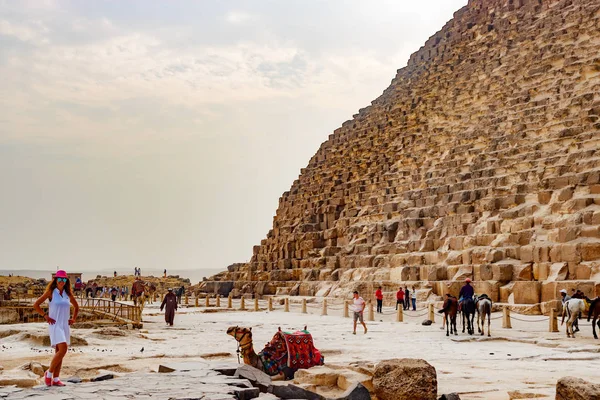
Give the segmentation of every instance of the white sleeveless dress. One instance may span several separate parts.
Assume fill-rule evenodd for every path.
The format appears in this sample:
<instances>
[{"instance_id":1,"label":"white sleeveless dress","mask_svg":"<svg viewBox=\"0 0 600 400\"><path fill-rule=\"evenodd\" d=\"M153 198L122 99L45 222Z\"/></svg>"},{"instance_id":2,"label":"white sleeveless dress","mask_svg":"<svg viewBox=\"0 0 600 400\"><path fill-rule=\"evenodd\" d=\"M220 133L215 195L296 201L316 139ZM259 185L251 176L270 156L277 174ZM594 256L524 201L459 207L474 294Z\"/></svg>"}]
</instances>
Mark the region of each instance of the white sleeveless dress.
<instances>
[{"instance_id":1,"label":"white sleeveless dress","mask_svg":"<svg viewBox=\"0 0 600 400\"><path fill-rule=\"evenodd\" d=\"M55 288L52 295L52 299L49 303L49 309L48 316L57 322L53 325L49 324L49 333L51 346L56 348L56 344L65 343L70 346L70 328L68 322L70 315L70 298L64 289L62 297L58 288Z\"/></svg>"}]
</instances>

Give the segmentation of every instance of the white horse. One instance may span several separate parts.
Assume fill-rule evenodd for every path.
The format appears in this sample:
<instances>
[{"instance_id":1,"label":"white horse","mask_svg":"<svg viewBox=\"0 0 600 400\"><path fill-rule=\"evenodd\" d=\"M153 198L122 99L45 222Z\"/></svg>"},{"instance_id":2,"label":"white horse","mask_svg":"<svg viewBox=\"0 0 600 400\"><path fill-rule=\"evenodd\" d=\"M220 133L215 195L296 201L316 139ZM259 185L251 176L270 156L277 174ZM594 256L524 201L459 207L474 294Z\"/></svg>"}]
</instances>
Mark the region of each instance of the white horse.
<instances>
[{"instance_id":1,"label":"white horse","mask_svg":"<svg viewBox=\"0 0 600 400\"><path fill-rule=\"evenodd\" d=\"M564 324L565 316L567 316L567 325L566 329L567 337L571 337L575 338L573 327L574 322L576 321L580 313L585 312L585 307L584 300L575 298L573 298L566 301L563 305L563 310L562 315L561 326Z\"/></svg>"},{"instance_id":2,"label":"white horse","mask_svg":"<svg viewBox=\"0 0 600 400\"><path fill-rule=\"evenodd\" d=\"M478 331L484 336L484 324L486 315L487 315L488 337L491 337L490 326L491 315L492 309L492 302L486 295L482 295L476 302L476 306L478 317L477 315L477 319ZM481 320L481 329L479 324Z\"/></svg>"}]
</instances>

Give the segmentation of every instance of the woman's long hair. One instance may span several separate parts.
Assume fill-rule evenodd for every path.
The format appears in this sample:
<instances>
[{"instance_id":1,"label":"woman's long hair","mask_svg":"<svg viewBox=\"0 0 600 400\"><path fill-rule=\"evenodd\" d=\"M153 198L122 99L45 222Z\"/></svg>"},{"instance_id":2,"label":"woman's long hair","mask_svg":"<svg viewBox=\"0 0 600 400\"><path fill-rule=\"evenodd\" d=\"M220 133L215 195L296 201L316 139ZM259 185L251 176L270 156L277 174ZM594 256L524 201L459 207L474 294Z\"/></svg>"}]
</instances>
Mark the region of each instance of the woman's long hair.
<instances>
[{"instance_id":1,"label":"woman's long hair","mask_svg":"<svg viewBox=\"0 0 600 400\"><path fill-rule=\"evenodd\" d=\"M47 286L46 291L48 292L49 291L51 296L55 288L57 288L57 278L55 277ZM68 277L65 283L64 290L70 297L72 294L71 284L69 279Z\"/></svg>"}]
</instances>

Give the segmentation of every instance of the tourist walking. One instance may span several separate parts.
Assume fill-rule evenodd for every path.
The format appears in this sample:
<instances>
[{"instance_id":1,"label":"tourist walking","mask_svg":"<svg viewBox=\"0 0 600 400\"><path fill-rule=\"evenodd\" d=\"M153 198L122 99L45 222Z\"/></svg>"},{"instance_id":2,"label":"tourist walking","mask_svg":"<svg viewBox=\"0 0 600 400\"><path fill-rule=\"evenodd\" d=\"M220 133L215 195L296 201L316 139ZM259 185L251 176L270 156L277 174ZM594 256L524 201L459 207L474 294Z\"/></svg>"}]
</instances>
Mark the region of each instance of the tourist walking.
<instances>
[{"instance_id":1,"label":"tourist walking","mask_svg":"<svg viewBox=\"0 0 600 400\"><path fill-rule=\"evenodd\" d=\"M412 286L412 291L411 295L412 305L413 311L416 311L416 291L414 286Z\"/></svg>"},{"instance_id":2,"label":"tourist walking","mask_svg":"<svg viewBox=\"0 0 600 400\"><path fill-rule=\"evenodd\" d=\"M110 291L111 299L113 302L116 301L116 298L119 293L118 289L116 287L112 287Z\"/></svg>"},{"instance_id":3,"label":"tourist walking","mask_svg":"<svg viewBox=\"0 0 600 400\"><path fill-rule=\"evenodd\" d=\"M181 304L181 299L185 291L185 289L183 285L177 290L177 296L176 294L178 304Z\"/></svg>"},{"instance_id":4,"label":"tourist walking","mask_svg":"<svg viewBox=\"0 0 600 400\"><path fill-rule=\"evenodd\" d=\"M404 310L409 310L410 306L410 292L407 286L405 286L404 293Z\"/></svg>"},{"instance_id":5,"label":"tourist walking","mask_svg":"<svg viewBox=\"0 0 600 400\"><path fill-rule=\"evenodd\" d=\"M164 269L164 278L168 277L167 276L167 271L168 270Z\"/></svg>"},{"instance_id":6,"label":"tourist walking","mask_svg":"<svg viewBox=\"0 0 600 400\"><path fill-rule=\"evenodd\" d=\"M375 295L377 302L377 313L382 313L382 309L383 297L382 288L380 285L375 293Z\"/></svg>"},{"instance_id":7,"label":"tourist walking","mask_svg":"<svg viewBox=\"0 0 600 400\"><path fill-rule=\"evenodd\" d=\"M397 298L396 307L396 312L398 309L398 305L400 305L404 310L404 292L402 288L400 287L396 294L396 300Z\"/></svg>"},{"instance_id":8,"label":"tourist walking","mask_svg":"<svg viewBox=\"0 0 600 400\"><path fill-rule=\"evenodd\" d=\"M70 344L70 327L76 320L79 309L77 301L73 294L68 276L64 270L59 270L52 281L47 287L45 292L34 304L34 309L49 323L49 329L50 343L56 352L52 360L48 369L44 375L45 384L48 386L65 386L59 378L63 360ZM48 313L45 313L39 306L48 299ZM70 306L73 305L74 309L72 319L70 316Z\"/></svg>"},{"instance_id":9,"label":"tourist walking","mask_svg":"<svg viewBox=\"0 0 600 400\"><path fill-rule=\"evenodd\" d=\"M364 321L364 316L363 318L364 310L366 304L363 298L359 296L358 291L354 291L353 294L353 334L356 334L357 321L361 321L360 322L364 328L364 333L367 334L367 327Z\"/></svg>"},{"instance_id":10,"label":"tourist walking","mask_svg":"<svg viewBox=\"0 0 600 400\"><path fill-rule=\"evenodd\" d=\"M173 292L173 288L168 288L168 292L165 296L160 307L161 312L166 306L165 315L165 320L167 325L173 326L175 313L178 307L177 304L177 298Z\"/></svg>"}]
</instances>

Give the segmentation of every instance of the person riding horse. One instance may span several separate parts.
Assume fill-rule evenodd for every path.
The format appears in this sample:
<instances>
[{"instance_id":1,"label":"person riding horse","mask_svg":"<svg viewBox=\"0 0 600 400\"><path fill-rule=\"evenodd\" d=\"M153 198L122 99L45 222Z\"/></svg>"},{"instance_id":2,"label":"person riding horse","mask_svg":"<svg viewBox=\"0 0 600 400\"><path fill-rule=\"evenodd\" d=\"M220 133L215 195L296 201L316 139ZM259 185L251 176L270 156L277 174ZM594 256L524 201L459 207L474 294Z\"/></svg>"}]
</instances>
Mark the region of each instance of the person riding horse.
<instances>
[{"instance_id":1,"label":"person riding horse","mask_svg":"<svg viewBox=\"0 0 600 400\"><path fill-rule=\"evenodd\" d=\"M465 284L461 289L459 293L459 311L463 310L462 309L462 305L465 299L469 298L472 299L474 295L474 289L471 285L471 281L470 277L465 279Z\"/></svg>"}]
</instances>

